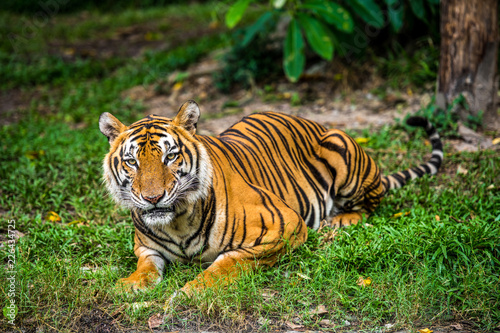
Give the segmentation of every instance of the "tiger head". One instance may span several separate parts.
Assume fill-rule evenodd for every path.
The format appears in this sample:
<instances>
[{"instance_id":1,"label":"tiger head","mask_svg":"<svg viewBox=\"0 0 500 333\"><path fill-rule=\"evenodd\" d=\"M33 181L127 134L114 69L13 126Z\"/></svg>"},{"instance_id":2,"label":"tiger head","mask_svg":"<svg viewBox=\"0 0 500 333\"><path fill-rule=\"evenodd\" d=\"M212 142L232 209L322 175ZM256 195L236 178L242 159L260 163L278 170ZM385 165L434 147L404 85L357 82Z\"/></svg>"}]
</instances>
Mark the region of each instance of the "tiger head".
<instances>
[{"instance_id":1,"label":"tiger head","mask_svg":"<svg viewBox=\"0 0 500 333\"><path fill-rule=\"evenodd\" d=\"M110 144L110 151L105 157L103 165L105 182L110 193L116 202L132 210L136 210L144 222L150 226L168 224L174 219L176 212L191 204L207 195L211 177L211 163L207 152L202 144L195 137L196 126L200 113L198 105L193 101L188 101L181 106L177 115L174 119L151 115L127 127L115 117L109 113L103 113L99 119L100 131L107 137Z\"/></svg>"}]
</instances>

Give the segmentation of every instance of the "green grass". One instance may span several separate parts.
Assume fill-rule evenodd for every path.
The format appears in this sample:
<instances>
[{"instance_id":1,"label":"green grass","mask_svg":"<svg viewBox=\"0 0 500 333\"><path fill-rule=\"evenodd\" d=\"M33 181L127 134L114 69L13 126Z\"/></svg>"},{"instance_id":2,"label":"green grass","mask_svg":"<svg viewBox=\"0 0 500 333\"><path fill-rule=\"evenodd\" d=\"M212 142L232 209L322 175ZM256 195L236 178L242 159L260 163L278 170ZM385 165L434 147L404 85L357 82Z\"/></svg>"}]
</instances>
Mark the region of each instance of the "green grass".
<instances>
[{"instance_id":1,"label":"green grass","mask_svg":"<svg viewBox=\"0 0 500 333\"><path fill-rule=\"evenodd\" d=\"M355 226L341 230L332 242L322 242L326 234L310 231L308 242L297 250L283 257L275 267L247 275L226 290L214 290L177 306L171 317L171 329L209 323L235 328L247 323L263 330L256 322L262 316L269 329L280 327L285 321L293 319L311 329L318 329L320 317L310 315L311 309L323 303L329 311L327 318L340 327L347 321L361 329L371 329L390 323L403 327L428 326L450 320L468 320L481 329L492 330L500 323L500 296L493 291L499 287L500 223L499 155L493 152L448 154L444 167L453 170L458 164L469 171L467 175L444 174L414 182L390 195L367 221L372 227ZM92 127L76 130L56 120L44 121L40 119L35 122L26 120L1 128L2 145L1 192L0 205L4 210L2 220L16 219L18 230L26 234L16 246L19 312L16 322L23 327L37 325L67 330L75 325L72 318L87 315L93 309L117 314L122 325L144 327L150 315L159 312L168 296L202 270L196 265L175 265L167 270L165 280L153 290L139 295L122 295L113 290L116 280L133 272L136 262L133 253L133 227L126 211L117 209L105 192L101 180L101 161L108 144L97 128L97 118ZM410 165L428 152L421 134L411 141L402 129L388 128L372 134L368 148L395 151L391 153L373 153L387 171L394 171ZM135 312L123 304L152 300L153 305ZM358 276L371 277L374 283L365 289L357 285ZM48 211L56 211L63 219L59 222L45 221ZM271 299L262 296L264 289L278 292ZM96 272L82 271L82 267L97 268ZM409 212L407 216L390 217L399 212ZM46 151L34 158L33 152ZM404 162L397 165L402 156Z\"/></svg>"},{"instance_id":2,"label":"green grass","mask_svg":"<svg viewBox=\"0 0 500 333\"><path fill-rule=\"evenodd\" d=\"M213 11L218 5L196 4L187 5L171 5L167 7L156 7L144 9L126 8L108 13L94 10L67 15L56 15L50 16L50 20L41 20L36 14L14 14L10 12L0 10L0 35L4 37L0 41L0 50L7 52L15 52L25 57L49 53L54 50L51 44L57 42L64 44L76 43L113 37L120 33L119 29L143 24L146 31L158 32L169 36L178 33L175 28L179 28L179 24L192 22L192 25L181 25L185 31L190 31L190 27L197 28L207 26L213 20Z\"/></svg>"},{"instance_id":3,"label":"green grass","mask_svg":"<svg viewBox=\"0 0 500 333\"><path fill-rule=\"evenodd\" d=\"M144 109L139 102L121 98L122 91L137 85L162 81L172 70L185 67L213 49L227 46L225 34L216 34L185 41L178 46L145 54L135 59L111 58L107 60L83 59L67 62L56 56L47 55L41 41L34 42L27 54L10 54L3 43L0 76L9 78L0 83L2 94L20 90L32 97L19 121L0 127L0 241L8 237L7 220L15 220L17 230L25 234L16 244L16 300L19 311L15 323L26 330L63 331L96 330L105 327L146 329L149 316L160 312L168 297L203 270L197 265L175 264L167 268L164 280L154 289L135 295L119 293L114 287L117 280L134 272L136 262L133 252L133 228L128 212L116 206L105 192L101 179L101 162L108 148L107 140L98 130L98 115L107 110L129 123L142 117ZM452 321L463 321L478 330L499 330L500 320L500 156L499 152L455 153L447 152L442 172L435 177L426 177L390 194L367 221L371 226L355 226L340 230L333 240L326 241L330 231L310 232L307 243L282 257L274 267L250 273L226 288L214 288L189 300L179 299L167 313L164 330L198 329L231 331L242 329L261 331L290 330L284 322L294 322L312 330L322 330L321 319L330 319L332 327L327 330L378 330L386 324L394 324L393 329L430 327ZM360 135L371 138L365 146L387 174L408 167L429 155L430 147L424 144L425 134L393 126L375 132L365 131ZM92 39L90 31L105 29L96 22L105 22L108 14L96 14L92 20L78 23L73 29L88 29L89 33L79 32L72 42ZM61 39L71 38L72 17L57 17ZM145 10L132 15L136 21L118 18L125 25L152 18L157 12ZM0 299L7 299L7 270L0 270ZM2 14L3 29L20 30L6 14ZM373 283L367 287L357 286L359 276L372 278ZM329 312L319 317L310 312L319 305L324 305ZM189 8L180 6L171 16L181 20ZM7 264L9 247L1 247L0 262ZM53 210L62 221L50 221L46 215ZM0 332L12 328L2 316ZM49 36L54 26L40 32L40 36ZM209 4L198 11L210 15ZM131 305L153 302L137 310ZM459 165L469 173L456 174ZM121 23L109 28L111 33Z\"/></svg>"}]
</instances>

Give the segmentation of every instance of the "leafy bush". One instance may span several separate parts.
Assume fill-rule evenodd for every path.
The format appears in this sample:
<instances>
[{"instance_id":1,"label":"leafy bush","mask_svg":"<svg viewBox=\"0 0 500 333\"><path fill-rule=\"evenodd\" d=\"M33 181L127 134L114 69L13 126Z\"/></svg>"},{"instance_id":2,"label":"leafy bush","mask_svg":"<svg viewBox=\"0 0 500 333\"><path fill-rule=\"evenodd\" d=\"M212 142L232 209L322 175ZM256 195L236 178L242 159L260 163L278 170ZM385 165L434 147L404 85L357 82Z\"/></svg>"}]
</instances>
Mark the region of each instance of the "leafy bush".
<instances>
[{"instance_id":1,"label":"leafy bush","mask_svg":"<svg viewBox=\"0 0 500 333\"><path fill-rule=\"evenodd\" d=\"M240 85L246 88L252 85L254 81L277 74L280 69L279 63L276 62L280 55L279 51L272 46L272 41L268 38L266 33L275 27L274 20L268 21L267 28L249 40L248 29L242 29L235 32L233 39L237 41L230 51L225 54L222 60L225 65L221 72L214 72L214 82L218 89L224 92L229 92L234 85Z\"/></svg>"},{"instance_id":2,"label":"leafy bush","mask_svg":"<svg viewBox=\"0 0 500 333\"><path fill-rule=\"evenodd\" d=\"M430 17L437 12L439 0L423 0L403 2L399 0L386 0L382 1L368 0L356 0L335 2L318 0L272 0L264 12L247 31L244 40L247 45L260 32L265 30L269 21L282 17L290 18L283 46L283 69L289 80L293 82L297 81L304 70L306 58L304 37L312 51L324 59L331 60L335 50L345 56L347 51L351 52L352 48L345 45L347 39L354 39L354 43L361 44L357 39L370 38L370 35L377 35L372 31L377 31L390 26L395 33L401 32L406 20L405 16L410 14L425 22ZM229 9L226 14L226 25L232 29L242 18L252 0L237 0Z\"/></svg>"}]
</instances>

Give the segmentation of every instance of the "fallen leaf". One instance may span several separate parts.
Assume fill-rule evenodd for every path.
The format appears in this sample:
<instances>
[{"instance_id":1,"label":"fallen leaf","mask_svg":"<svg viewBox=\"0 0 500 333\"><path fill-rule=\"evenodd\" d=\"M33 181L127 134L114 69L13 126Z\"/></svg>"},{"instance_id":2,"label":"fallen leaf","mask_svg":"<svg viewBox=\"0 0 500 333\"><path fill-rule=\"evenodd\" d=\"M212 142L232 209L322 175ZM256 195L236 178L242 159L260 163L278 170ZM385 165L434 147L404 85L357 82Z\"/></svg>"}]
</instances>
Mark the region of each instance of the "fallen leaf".
<instances>
[{"instance_id":1,"label":"fallen leaf","mask_svg":"<svg viewBox=\"0 0 500 333\"><path fill-rule=\"evenodd\" d=\"M179 91L183 86L183 82L178 82L176 83L175 83L172 89L174 91Z\"/></svg>"},{"instance_id":2,"label":"fallen leaf","mask_svg":"<svg viewBox=\"0 0 500 333\"><path fill-rule=\"evenodd\" d=\"M312 316L317 315L315 316L319 316L328 313L328 312L325 306L321 304L319 305L309 313Z\"/></svg>"},{"instance_id":3,"label":"fallen leaf","mask_svg":"<svg viewBox=\"0 0 500 333\"><path fill-rule=\"evenodd\" d=\"M402 216L406 216L410 214L410 212L400 212L395 214L391 217L394 218L400 217Z\"/></svg>"},{"instance_id":4,"label":"fallen leaf","mask_svg":"<svg viewBox=\"0 0 500 333\"><path fill-rule=\"evenodd\" d=\"M450 327L454 328L456 330L461 330L463 329L463 325L459 323L455 323L457 324L451 324Z\"/></svg>"},{"instance_id":5,"label":"fallen leaf","mask_svg":"<svg viewBox=\"0 0 500 333\"><path fill-rule=\"evenodd\" d=\"M418 332L423 333L432 333L433 331L427 328L423 329L419 329Z\"/></svg>"},{"instance_id":6,"label":"fallen leaf","mask_svg":"<svg viewBox=\"0 0 500 333\"><path fill-rule=\"evenodd\" d=\"M162 314L158 313L149 318L148 321L148 325L151 330L160 326L164 323L164 317Z\"/></svg>"},{"instance_id":7,"label":"fallen leaf","mask_svg":"<svg viewBox=\"0 0 500 333\"><path fill-rule=\"evenodd\" d=\"M370 141L370 138L355 138L355 141L360 144L366 143Z\"/></svg>"},{"instance_id":8,"label":"fallen leaf","mask_svg":"<svg viewBox=\"0 0 500 333\"><path fill-rule=\"evenodd\" d=\"M304 328L304 326L300 324L296 324L290 321L286 321L285 324L290 328L295 330L296 329L300 329Z\"/></svg>"},{"instance_id":9,"label":"fallen leaf","mask_svg":"<svg viewBox=\"0 0 500 333\"><path fill-rule=\"evenodd\" d=\"M366 278L366 279L361 276L358 279L357 283L359 286L366 287L371 285L372 283L372 279L369 277Z\"/></svg>"},{"instance_id":10,"label":"fallen leaf","mask_svg":"<svg viewBox=\"0 0 500 333\"><path fill-rule=\"evenodd\" d=\"M25 157L26 157L31 160L37 159L45 155L45 151L43 150L40 150L36 151L29 151L25 153Z\"/></svg>"},{"instance_id":11,"label":"fallen leaf","mask_svg":"<svg viewBox=\"0 0 500 333\"><path fill-rule=\"evenodd\" d=\"M457 169L457 174L462 174L466 175L468 172L468 170L464 168L460 165L459 165Z\"/></svg>"},{"instance_id":12,"label":"fallen leaf","mask_svg":"<svg viewBox=\"0 0 500 333\"><path fill-rule=\"evenodd\" d=\"M495 145L500 144L500 137L499 137L497 138L496 138L492 140L492 144Z\"/></svg>"},{"instance_id":13,"label":"fallen leaf","mask_svg":"<svg viewBox=\"0 0 500 333\"><path fill-rule=\"evenodd\" d=\"M491 190L495 188L495 186L496 185L492 184L490 185L485 189L490 190Z\"/></svg>"},{"instance_id":14,"label":"fallen leaf","mask_svg":"<svg viewBox=\"0 0 500 333\"><path fill-rule=\"evenodd\" d=\"M321 326L326 327L331 327L335 326L334 322L331 322L333 321L326 319L324 319L319 322L320 327Z\"/></svg>"},{"instance_id":15,"label":"fallen leaf","mask_svg":"<svg viewBox=\"0 0 500 333\"><path fill-rule=\"evenodd\" d=\"M297 272L297 275L303 279L306 280L310 280L311 278L304 274Z\"/></svg>"},{"instance_id":16,"label":"fallen leaf","mask_svg":"<svg viewBox=\"0 0 500 333\"><path fill-rule=\"evenodd\" d=\"M59 222L61 221L61 217L55 212L53 211L49 211L46 216L45 219L45 220L53 222Z\"/></svg>"},{"instance_id":17,"label":"fallen leaf","mask_svg":"<svg viewBox=\"0 0 500 333\"><path fill-rule=\"evenodd\" d=\"M437 215L435 215L435 217L436 221L440 221L440 217Z\"/></svg>"},{"instance_id":18,"label":"fallen leaf","mask_svg":"<svg viewBox=\"0 0 500 333\"><path fill-rule=\"evenodd\" d=\"M131 304L133 310L136 311L149 307L154 304L152 303L154 302L149 302L143 301L145 302L136 302Z\"/></svg>"}]
</instances>

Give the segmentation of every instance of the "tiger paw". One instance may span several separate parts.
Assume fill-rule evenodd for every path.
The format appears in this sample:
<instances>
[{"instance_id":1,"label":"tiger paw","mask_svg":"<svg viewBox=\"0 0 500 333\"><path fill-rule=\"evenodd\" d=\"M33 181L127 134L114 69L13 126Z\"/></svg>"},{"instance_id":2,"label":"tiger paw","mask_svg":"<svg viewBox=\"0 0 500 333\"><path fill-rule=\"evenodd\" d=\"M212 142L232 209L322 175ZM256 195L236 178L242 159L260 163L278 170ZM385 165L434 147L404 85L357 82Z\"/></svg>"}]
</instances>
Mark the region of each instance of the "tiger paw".
<instances>
[{"instance_id":1,"label":"tiger paw","mask_svg":"<svg viewBox=\"0 0 500 333\"><path fill-rule=\"evenodd\" d=\"M126 278L119 279L116 285L119 290L125 292L132 292L136 293L153 287L160 281L160 277L145 276L144 274L140 275L138 279L133 273L130 277Z\"/></svg>"},{"instance_id":2,"label":"tiger paw","mask_svg":"<svg viewBox=\"0 0 500 333\"><path fill-rule=\"evenodd\" d=\"M136 293L144 290L148 287L143 284L144 283L132 281L131 280L127 278L123 278L118 280L116 284L116 288L121 292L132 292Z\"/></svg>"}]
</instances>

